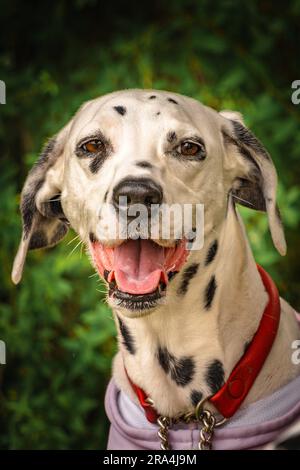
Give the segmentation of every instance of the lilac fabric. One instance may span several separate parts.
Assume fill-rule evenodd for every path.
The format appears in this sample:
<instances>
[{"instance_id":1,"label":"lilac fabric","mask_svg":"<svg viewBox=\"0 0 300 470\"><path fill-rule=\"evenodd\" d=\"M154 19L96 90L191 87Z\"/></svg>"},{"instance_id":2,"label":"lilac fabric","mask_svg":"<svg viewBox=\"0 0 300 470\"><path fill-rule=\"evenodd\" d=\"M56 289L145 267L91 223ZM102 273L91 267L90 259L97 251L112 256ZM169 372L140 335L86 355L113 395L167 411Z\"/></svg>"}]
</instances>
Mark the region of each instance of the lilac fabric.
<instances>
[{"instance_id":1,"label":"lilac fabric","mask_svg":"<svg viewBox=\"0 0 300 470\"><path fill-rule=\"evenodd\" d=\"M299 396L296 403L288 411L277 417L259 424L231 425L226 424L221 428L215 430L213 442L213 449L218 450L256 449L265 446L276 438L280 433L297 420L300 419L300 376L284 388L296 391ZM108 386L105 401L105 408L111 423L107 449L112 450L160 450L160 442L157 435L158 426L154 425L147 425L143 428L133 426L127 423L122 415L118 406L118 396L120 392L117 388L113 380L111 380ZM173 450L186 450L197 449L199 438L199 430L196 424L192 424L183 429L178 429L174 428L169 430L169 440ZM247 423L247 406L242 411L244 415L243 421ZM260 402L265 401L267 406L268 397ZM249 408L255 406L253 403ZM287 401L290 397L286 396Z\"/></svg>"},{"instance_id":2,"label":"lilac fabric","mask_svg":"<svg viewBox=\"0 0 300 470\"><path fill-rule=\"evenodd\" d=\"M235 450L263 448L273 441L287 428L300 419L300 376L269 396L239 410L234 417L214 432L213 445L213 450ZM159 427L148 422L144 416L144 412L141 407L132 402L129 397L119 390L112 379L108 386L105 399L105 409L111 423L107 448L109 450L160 450L160 443L157 433ZM178 426L170 429L168 435L172 450L190 450L197 449L199 438L199 430L196 423L190 425ZM300 323L300 315L296 314L298 320Z\"/></svg>"}]
</instances>

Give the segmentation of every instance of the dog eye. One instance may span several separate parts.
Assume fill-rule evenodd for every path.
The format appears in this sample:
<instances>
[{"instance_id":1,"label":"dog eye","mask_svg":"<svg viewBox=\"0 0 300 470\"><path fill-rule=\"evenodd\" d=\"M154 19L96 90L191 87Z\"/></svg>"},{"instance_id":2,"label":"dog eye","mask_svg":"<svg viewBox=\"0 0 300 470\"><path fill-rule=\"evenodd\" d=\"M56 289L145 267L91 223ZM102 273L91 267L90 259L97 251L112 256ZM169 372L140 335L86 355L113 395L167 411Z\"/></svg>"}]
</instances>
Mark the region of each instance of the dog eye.
<instances>
[{"instance_id":1,"label":"dog eye","mask_svg":"<svg viewBox=\"0 0 300 470\"><path fill-rule=\"evenodd\" d=\"M88 153L92 154L97 153L103 149L103 143L101 140L95 139L88 142L87 142L81 146L82 150Z\"/></svg>"},{"instance_id":2,"label":"dog eye","mask_svg":"<svg viewBox=\"0 0 300 470\"><path fill-rule=\"evenodd\" d=\"M204 145L190 141L184 141L186 142L182 142L178 149L178 151L182 154L180 155L196 157L205 158L206 154Z\"/></svg>"}]
</instances>

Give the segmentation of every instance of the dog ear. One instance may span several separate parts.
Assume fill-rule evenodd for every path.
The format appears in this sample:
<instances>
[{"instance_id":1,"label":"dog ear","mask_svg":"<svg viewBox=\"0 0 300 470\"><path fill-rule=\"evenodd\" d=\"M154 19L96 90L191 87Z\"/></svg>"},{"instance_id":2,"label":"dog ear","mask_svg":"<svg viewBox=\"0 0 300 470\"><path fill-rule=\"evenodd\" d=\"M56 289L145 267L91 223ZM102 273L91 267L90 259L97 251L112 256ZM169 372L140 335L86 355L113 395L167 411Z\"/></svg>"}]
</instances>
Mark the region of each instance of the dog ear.
<instances>
[{"instance_id":1,"label":"dog ear","mask_svg":"<svg viewBox=\"0 0 300 470\"><path fill-rule=\"evenodd\" d=\"M270 230L274 245L282 256L286 254L286 243L279 210L276 201L277 175L275 168L270 156L264 147L249 129L245 125L241 114L233 111L221 111L220 115L225 118L221 129L223 136L227 159L225 166L225 170L229 172L232 183L230 191L235 202L253 209L267 212Z\"/></svg>"},{"instance_id":2,"label":"dog ear","mask_svg":"<svg viewBox=\"0 0 300 470\"><path fill-rule=\"evenodd\" d=\"M53 246L57 244L67 233L69 224L63 212L60 201L60 195L62 186L63 168L63 153L71 122L54 137L48 142L41 153L39 158L29 173L22 190L20 207L23 226L22 238L14 262L12 272L12 281L16 284L20 282L28 249L34 249Z\"/></svg>"}]
</instances>

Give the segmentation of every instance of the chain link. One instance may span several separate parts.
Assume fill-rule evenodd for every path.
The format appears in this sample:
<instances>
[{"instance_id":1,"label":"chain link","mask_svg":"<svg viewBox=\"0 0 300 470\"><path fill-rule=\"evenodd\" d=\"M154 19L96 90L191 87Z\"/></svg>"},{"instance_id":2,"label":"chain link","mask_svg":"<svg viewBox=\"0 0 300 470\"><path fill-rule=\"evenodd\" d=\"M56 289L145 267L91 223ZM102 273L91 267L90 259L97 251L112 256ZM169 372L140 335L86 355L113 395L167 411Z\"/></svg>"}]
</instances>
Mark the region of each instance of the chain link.
<instances>
[{"instance_id":1,"label":"chain link","mask_svg":"<svg viewBox=\"0 0 300 470\"><path fill-rule=\"evenodd\" d=\"M212 448L212 439L214 431L214 428L216 424L216 420L215 416L211 412L207 410L203 410L202 415L200 418L201 422L202 422L203 426L200 431L200 437L198 445L198 449L201 450L211 450Z\"/></svg>"},{"instance_id":2,"label":"chain link","mask_svg":"<svg viewBox=\"0 0 300 470\"><path fill-rule=\"evenodd\" d=\"M217 422L213 413L202 407L207 399L205 399L198 403L194 413L193 411L172 419L165 416L161 416L156 420L159 427L158 434L160 441L160 446L161 450L171 450L168 435L169 428L173 425L181 421L182 421L188 424L192 422L200 423L201 427L200 431L198 447L199 450L212 450L212 440L214 432L214 428L222 425L225 421L225 419Z\"/></svg>"},{"instance_id":3,"label":"chain link","mask_svg":"<svg viewBox=\"0 0 300 470\"><path fill-rule=\"evenodd\" d=\"M171 422L169 418L164 416L160 416L157 420L157 422L159 426L158 436L159 436L161 442L160 446L161 450L170 450L170 447L168 439L168 432Z\"/></svg>"}]
</instances>

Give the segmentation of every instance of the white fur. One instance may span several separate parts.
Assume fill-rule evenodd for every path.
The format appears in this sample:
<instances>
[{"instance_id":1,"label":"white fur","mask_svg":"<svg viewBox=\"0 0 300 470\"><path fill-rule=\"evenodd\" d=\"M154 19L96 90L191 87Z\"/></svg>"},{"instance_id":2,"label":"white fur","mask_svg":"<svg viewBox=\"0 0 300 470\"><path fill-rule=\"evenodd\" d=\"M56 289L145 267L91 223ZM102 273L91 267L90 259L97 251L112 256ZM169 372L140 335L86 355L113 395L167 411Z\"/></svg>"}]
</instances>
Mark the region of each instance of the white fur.
<instances>
[{"instance_id":1,"label":"white fur","mask_svg":"<svg viewBox=\"0 0 300 470\"><path fill-rule=\"evenodd\" d=\"M230 193L237 177L243 177L249 170L249 164L234 147L223 143L222 129L232 134L232 119L243 122L240 114L229 112L219 113L190 98L167 92L148 90L128 90L114 93L86 103L58 136L60 148L59 157L53 167L47 171L45 183L36 195L37 206L59 190L65 215L84 242L88 243L88 236L91 231L97 236L102 232L101 241L110 245L119 241L108 239L107 229L114 221L114 214L105 206L99 219L99 209L107 192L110 200L114 186L126 176L151 177L162 186L168 204L201 203L205 205L205 234L204 247L198 251L192 251L186 263L196 262L200 264L198 274L192 279L186 296L177 296L177 290L182 279L182 273L178 274L168 287L164 302L145 316L118 307L111 301L113 310L125 323L134 339L137 352L133 355L128 352L119 337L119 351L114 362L114 377L119 386L135 399L124 371L124 363L132 380L146 391L153 400L160 414L171 416L191 409L190 390L201 390L206 396L211 393L204 378L208 363L216 358L223 363L226 379L243 353L245 343L251 339L257 328L267 300L267 296L255 264L240 217L236 215ZM299 367L291 363L291 342L299 336L292 308L282 300L282 313L278 335L270 354L245 403L252 402L270 393L299 374ZM201 162L184 162L166 156L166 133L173 130L180 137L198 134L206 143L207 158ZM79 159L75 154L76 142L99 130L112 142L113 151L96 174L91 174L88 159ZM158 344L166 348L177 357L193 356L196 364L196 374L191 383L184 387L178 387L162 369L157 359ZM264 194L271 199L267 202L268 216L274 242L281 253L285 251L284 235L275 214L276 173L271 161L267 161L259 155L254 155L264 177ZM216 275L217 289L210 311L204 308L204 291L212 274ZM15 266L14 281L19 281L29 241L23 241ZM208 248L216 238L219 245L217 256L209 266L204 266ZM152 163L153 169L138 168L135 163L146 160ZM121 116L114 110L113 106L125 106L127 115ZM168 102L167 97L174 97L179 105ZM33 173L27 183L27 187L37 175ZM151 94L157 95L155 100L148 100Z\"/></svg>"}]
</instances>

